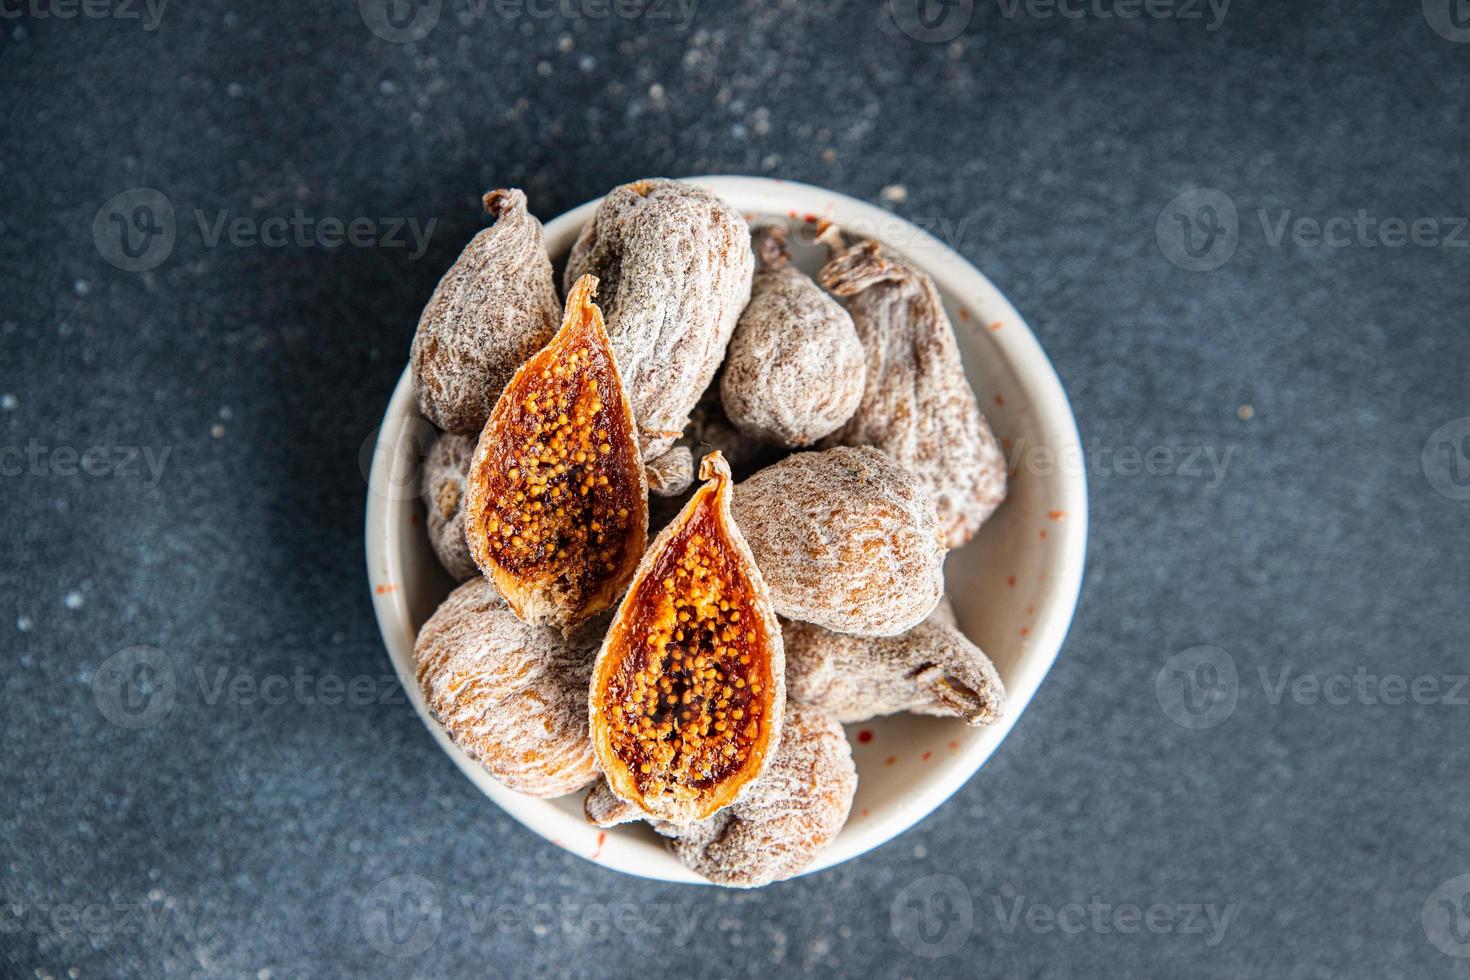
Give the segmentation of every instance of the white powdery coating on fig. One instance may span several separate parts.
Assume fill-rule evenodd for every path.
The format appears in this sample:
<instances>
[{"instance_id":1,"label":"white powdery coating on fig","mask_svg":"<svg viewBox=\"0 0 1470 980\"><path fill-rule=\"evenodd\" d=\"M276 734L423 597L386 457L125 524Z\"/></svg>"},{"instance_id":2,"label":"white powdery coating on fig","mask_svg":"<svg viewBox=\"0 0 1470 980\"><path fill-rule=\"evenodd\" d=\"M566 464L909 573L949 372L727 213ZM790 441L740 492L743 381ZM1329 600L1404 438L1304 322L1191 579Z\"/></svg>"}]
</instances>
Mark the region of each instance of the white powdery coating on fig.
<instances>
[{"instance_id":1,"label":"white powdery coating on fig","mask_svg":"<svg viewBox=\"0 0 1470 980\"><path fill-rule=\"evenodd\" d=\"M749 300L754 264L748 228L741 215L704 189L669 179L649 179L621 186L609 193L572 248L565 274L568 286L587 272L599 277L607 327L635 411L645 461L662 456L685 427L690 412L718 370L741 310Z\"/></svg>"},{"instance_id":2,"label":"white powdery coating on fig","mask_svg":"<svg viewBox=\"0 0 1470 980\"><path fill-rule=\"evenodd\" d=\"M696 455L703 455L717 450L725 457L737 479L742 479L760 469L779 461L787 455L786 451L751 437L740 431L729 419L723 407L717 379L705 392L691 413L690 421L685 434Z\"/></svg>"},{"instance_id":3,"label":"white powdery coating on fig","mask_svg":"<svg viewBox=\"0 0 1470 980\"><path fill-rule=\"evenodd\" d=\"M428 708L454 742L509 788L537 797L558 797L587 785L598 775L587 728L587 691L598 638L568 641L552 630L522 623L483 577L459 586L421 628L415 645L418 684Z\"/></svg>"},{"instance_id":4,"label":"white powdery coating on fig","mask_svg":"<svg viewBox=\"0 0 1470 980\"><path fill-rule=\"evenodd\" d=\"M954 549L969 540L1006 496L1006 470L1004 456L964 376L954 332L932 280L878 243L862 242L837 254L821 271L821 283L844 299L866 353L866 377L862 402L849 422L828 439L830 445L875 445L920 477L933 495L948 546Z\"/></svg>"},{"instance_id":5,"label":"white powdery coating on fig","mask_svg":"<svg viewBox=\"0 0 1470 980\"><path fill-rule=\"evenodd\" d=\"M846 822L857 787L857 774L848 743L840 723L818 711L788 706L781 744L771 765L743 799L702 822L681 828L659 823L654 829L670 837L669 848L692 870L715 883L735 887L755 887L792 877L808 867L836 836Z\"/></svg>"},{"instance_id":6,"label":"white powdery coating on fig","mask_svg":"<svg viewBox=\"0 0 1470 980\"><path fill-rule=\"evenodd\" d=\"M465 535L463 506L466 476L476 445L475 437L445 432L437 440L426 457L421 484L421 498L426 509L426 527L431 547L443 567L456 581L463 582L480 573L471 555Z\"/></svg>"},{"instance_id":7,"label":"white powdery coating on fig","mask_svg":"<svg viewBox=\"0 0 1470 980\"><path fill-rule=\"evenodd\" d=\"M945 603L924 622L898 637L866 638L835 633L807 623L789 622L782 627L787 661L788 698L791 702L826 712L845 724L906 711L928 715L963 718L970 725L991 724L1004 712L1005 696L1004 684L990 659L947 620Z\"/></svg>"},{"instance_id":8,"label":"white powdery coating on fig","mask_svg":"<svg viewBox=\"0 0 1470 980\"><path fill-rule=\"evenodd\" d=\"M864 350L847 311L785 258L784 230L775 227L762 230L758 236L758 249L767 263L754 277L751 300L740 317L729 347L720 381L723 407L731 422L748 435L788 448L809 446L850 420L862 400L864 384Z\"/></svg>"},{"instance_id":9,"label":"white powdery coating on fig","mask_svg":"<svg viewBox=\"0 0 1470 980\"><path fill-rule=\"evenodd\" d=\"M647 480L650 492L662 497L677 497L689 489L693 481L693 454L688 446L676 446L657 458L646 463Z\"/></svg>"},{"instance_id":10,"label":"white powdery coating on fig","mask_svg":"<svg viewBox=\"0 0 1470 980\"><path fill-rule=\"evenodd\" d=\"M737 485L733 506L736 521L756 557L778 615L864 636L895 635L913 627L931 613L942 596L944 548L933 501L917 478L876 449L839 447L819 452L796 453Z\"/></svg>"},{"instance_id":11,"label":"white powdery coating on fig","mask_svg":"<svg viewBox=\"0 0 1470 980\"><path fill-rule=\"evenodd\" d=\"M528 212L523 191L511 189L490 192L484 199L487 212L496 218L494 225L478 233L441 280L421 317L411 350L411 363L422 413L443 430L478 435L514 371L549 340L559 325L561 311L539 221Z\"/></svg>"}]
</instances>

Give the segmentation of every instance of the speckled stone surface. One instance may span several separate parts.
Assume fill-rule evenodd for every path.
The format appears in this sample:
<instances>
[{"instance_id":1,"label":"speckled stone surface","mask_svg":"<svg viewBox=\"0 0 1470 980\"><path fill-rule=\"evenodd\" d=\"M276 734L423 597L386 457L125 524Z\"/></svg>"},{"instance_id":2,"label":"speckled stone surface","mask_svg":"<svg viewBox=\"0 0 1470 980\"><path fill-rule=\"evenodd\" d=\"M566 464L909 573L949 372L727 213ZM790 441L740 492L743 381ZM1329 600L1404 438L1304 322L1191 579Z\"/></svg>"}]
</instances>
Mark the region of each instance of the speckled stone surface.
<instances>
[{"instance_id":1,"label":"speckled stone surface","mask_svg":"<svg viewBox=\"0 0 1470 980\"><path fill-rule=\"evenodd\" d=\"M1470 422L1430 435L1470 413L1466 162L1470 44L1445 3L1266 3L1208 4L1097 2L985 2L935 5L922 20L913 1L659 2L256 3L28 0L0 8L0 645L0 975L32 977L308 977L516 975L1470 976L1470 855L1465 603L1470 587ZM768 174L829 186L940 227L1025 313L1068 387L1091 458L1092 543L1083 600L1062 657L1006 744L933 818L857 862L750 894L655 884L614 874L547 845L489 804L436 747L391 686L363 572L361 446L374 430L431 287L475 229L483 190L517 184L547 217L633 177L716 172ZM343 246L307 218L368 219ZM437 222L421 249L391 219Z\"/></svg>"}]
</instances>

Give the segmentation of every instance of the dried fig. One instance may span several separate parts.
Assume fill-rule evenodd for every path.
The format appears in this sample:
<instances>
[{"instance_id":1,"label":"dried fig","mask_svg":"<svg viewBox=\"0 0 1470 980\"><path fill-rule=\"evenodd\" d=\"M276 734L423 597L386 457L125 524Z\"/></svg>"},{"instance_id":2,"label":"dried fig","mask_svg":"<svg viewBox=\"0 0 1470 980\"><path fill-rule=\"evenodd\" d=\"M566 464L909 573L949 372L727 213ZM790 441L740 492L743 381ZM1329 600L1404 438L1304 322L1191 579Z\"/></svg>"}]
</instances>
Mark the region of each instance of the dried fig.
<instances>
[{"instance_id":1,"label":"dried fig","mask_svg":"<svg viewBox=\"0 0 1470 980\"><path fill-rule=\"evenodd\" d=\"M711 384L693 410L685 435L697 453L722 452L737 479L742 479L762 468L778 461L787 454L784 450L748 436L735 427L726 414L720 399L719 380Z\"/></svg>"},{"instance_id":2,"label":"dried fig","mask_svg":"<svg viewBox=\"0 0 1470 980\"><path fill-rule=\"evenodd\" d=\"M869 240L839 251L820 272L821 284L844 299L866 353L866 377L862 401L852 418L827 441L835 445L871 445L882 449L923 481L934 498L947 545L954 549L967 542L1005 497L1006 473L1004 456L965 378L953 330L932 280L887 248Z\"/></svg>"},{"instance_id":3,"label":"dried fig","mask_svg":"<svg viewBox=\"0 0 1470 980\"><path fill-rule=\"evenodd\" d=\"M843 729L835 720L814 709L787 706L781 743L767 772L753 786L745 798L705 820L683 827L656 821L654 830L673 838L668 845L685 865L715 883L737 887L754 887L791 877L806 868L831 842L846 822L857 785L857 774ZM619 800L599 780L583 804L589 820L604 827L637 819L637 811Z\"/></svg>"},{"instance_id":4,"label":"dried fig","mask_svg":"<svg viewBox=\"0 0 1470 980\"><path fill-rule=\"evenodd\" d=\"M657 458L648 462L646 468L650 492L663 497L674 497L682 494L689 489L693 481L693 454L688 446L675 446Z\"/></svg>"},{"instance_id":5,"label":"dried fig","mask_svg":"<svg viewBox=\"0 0 1470 980\"><path fill-rule=\"evenodd\" d=\"M647 485L630 406L598 307L591 301L598 281L590 276L578 280L568 298L564 324L548 345L521 366L499 400L481 436L471 467L465 515L467 540L474 559L521 619L570 631L616 601L634 572L647 539Z\"/></svg>"},{"instance_id":6,"label":"dried fig","mask_svg":"<svg viewBox=\"0 0 1470 980\"><path fill-rule=\"evenodd\" d=\"M599 651L590 688L591 740L611 791L650 816L680 825L702 819L736 800L766 766L780 741L780 725L785 699L781 634L761 575L730 512L731 476L722 456L711 454L701 464L701 485L677 519L660 533L645 555Z\"/></svg>"},{"instance_id":7,"label":"dried fig","mask_svg":"<svg viewBox=\"0 0 1470 980\"><path fill-rule=\"evenodd\" d=\"M746 434L788 448L809 446L849 421L862 399L864 380L864 352L849 314L808 276L790 264L783 227L769 225L755 235L762 266L755 276L750 301L741 315L728 349L720 383L722 405L730 420Z\"/></svg>"},{"instance_id":8,"label":"dried fig","mask_svg":"<svg viewBox=\"0 0 1470 980\"><path fill-rule=\"evenodd\" d=\"M820 712L791 706L786 713L781 744L771 765L746 798L706 820L686 828L662 828L674 837L669 846L685 865L716 884L737 887L755 887L794 876L811 864L836 836L846 822L856 790L857 776L848 741L840 724Z\"/></svg>"},{"instance_id":9,"label":"dried fig","mask_svg":"<svg viewBox=\"0 0 1470 980\"><path fill-rule=\"evenodd\" d=\"M589 272L602 278L609 333L626 381L640 431L645 461L660 457L684 429L691 410L716 373L739 315L749 298L754 264L747 226L741 215L704 189L673 180L648 179L621 186L609 193L574 245L566 269L566 284Z\"/></svg>"},{"instance_id":10,"label":"dried fig","mask_svg":"<svg viewBox=\"0 0 1470 980\"><path fill-rule=\"evenodd\" d=\"M736 520L744 532L770 590L772 602L780 615L841 632L869 636L895 635L913 627L931 613L942 596L944 547L933 502L918 479L877 449L840 447L818 452L796 453L741 482L733 504Z\"/></svg>"},{"instance_id":11,"label":"dried fig","mask_svg":"<svg viewBox=\"0 0 1470 980\"><path fill-rule=\"evenodd\" d=\"M426 510L426 524L431 547L443 567L457 581L464 582L480 573L470 553L465 536L463 506L466 477L476 444L472 437L453 433L443 433L436 441L425 459L420 495Z\"/></svg>"},{"instance_id":12,"label":"dried fig","mask_svg":"<svg viewBox=\"0 0 1470 980\"><path fill-rule=\"evenodd\" d=\"M417 680L428 709L453 741L509 788L537 797L555 797L577 790L597 777L597 768L588 737L585 697L597 642L569 641L552 631L520 621L482 576L458 586L421 628L415 646Z\"/></svg>"},{"instance_id":13,"label":"dried fig","mask_svg":"<svg viewBox=\"0 0 1470 980\"><path fill-rule=\"evenodd\" d=\"M517 189L495 190L484 196L484 207L496 223L476 235L439 283L422 314L411 349L411 361L421 412L442 430L472 435L480 432L503 389L519 366L547 342L557 328L559 309L551 265L545 249L541 224L527 210L525 193Z\"/></svg>"},{"instance_id":14,"label":"dried fig","mask_svg":"<svg viewBox=\"0 0 1470 980\"><path fill-rule=\"evenodd\" d=\"M922 623L906 633L891 637L867 638L835 633L808 623L791 622L783 625L790 702L827 712L843 723L861 722L877 716L907 711L920 714L962 718L970 725L990 724L1002 715L1005 699L1004 685L990 659L949 622L943 604Z\"/></svg>"}]
</instances>

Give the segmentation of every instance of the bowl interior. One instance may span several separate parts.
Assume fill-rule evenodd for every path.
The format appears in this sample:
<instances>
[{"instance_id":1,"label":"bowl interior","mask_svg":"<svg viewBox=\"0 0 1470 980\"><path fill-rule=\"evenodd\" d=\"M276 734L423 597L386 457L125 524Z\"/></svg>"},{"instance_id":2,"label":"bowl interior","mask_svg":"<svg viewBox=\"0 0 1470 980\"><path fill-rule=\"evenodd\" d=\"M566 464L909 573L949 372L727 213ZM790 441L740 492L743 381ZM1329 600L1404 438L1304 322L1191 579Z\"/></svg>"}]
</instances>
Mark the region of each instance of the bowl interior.
<instances>
[{"instance_id":1,"label":"bowl interior","mask_svg":"<svg viewBox=\"0 0 1470 980\"><path fill-rule=\"evenodd\" d=\"M948 556L947 587L962 628L993 659L1008 689L1008 714L994 726L972 729L957 721L902 715L847 726L860 779L849 823L808 872L847 860L897 835L936 808L966 781L998 746L1034 693L1058 652L1074 612L1083 569L1087 513L1084 471L1075 423L1059 380L1025 323L1006 299L971 265L927 233L886 211L819 188L762 178L693 177L753 220L787 221L795 262L813 273L826 253L814 240L819 219L885 242L934 277L954 325L968 378L1012 465L1008 499L971 542ZM642 823L602 831L583 820L581 792L555 800L536 800L508 790L459 750L427 714L414 679L413 643L418 629L453 587L429 548L417 491L421 462L435 431L419 414L407 369L396 387L372 451L367 520L367 555L375 608L388 651L413 705L443 748L476 784L510 814L560 847L623 872L658 879L698 882ZM547 247L559 264L599 202L592 201L545 224Z\"/></svg>"}]
</instances>

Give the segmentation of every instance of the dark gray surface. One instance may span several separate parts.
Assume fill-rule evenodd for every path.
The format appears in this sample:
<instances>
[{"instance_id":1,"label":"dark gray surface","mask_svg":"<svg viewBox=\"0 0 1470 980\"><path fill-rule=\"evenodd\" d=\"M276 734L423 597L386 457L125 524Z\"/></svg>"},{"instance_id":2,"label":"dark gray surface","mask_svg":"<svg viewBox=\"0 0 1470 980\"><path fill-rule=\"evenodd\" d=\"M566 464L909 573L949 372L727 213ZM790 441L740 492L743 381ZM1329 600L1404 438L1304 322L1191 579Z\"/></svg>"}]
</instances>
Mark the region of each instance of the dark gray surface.
<instances>
[{"instance_id":1,"label":"dark gray surface","mask_svg":"<svg viewBox=\"0 0 1470 980\"><path fill-rule=\"evenodd\" d=\"M4 731L0 826L0 964L11 976L738 975L804 970L883 975L1466 975L1447 918L1470 865L1463 755L1470 715L1453 677L1464 672L1468 502L1444 469L1454 438L1429 445L1436 492L1420 465L1431 432L1470 413L1470 248L1272 245L1257 216L1452 218L1470 211L1464 181L1470 47L1437 33L1419 3L1235 3L1217 32L1204 20L1037 17L983 1L959 38L924 44L899 32L886 2L701 3L687 31L657 18L462 16L458 0L417 44L375 37L351 1L323 4L170 3L161 17L0 20L0 405ZM859 861L750 894L659 885L611 873L547 845L490 805L438 750L409 707L211 697L217 676L367 678L370 694L393 693L363 574L360 447L378 420L431 286L476 227L479 192L515 183L547 217L632 177L710 172L781 175L876 200L886 184L906 187L903 216L963 223L957 244L1025 313L1067 386L1093 460L1089 574L1071 638L1038 696L995 758L933 818ZM427 249L206 244L193 212L261 220L298 209L313 217L438 220ZM162 191L179 218L175 248L152 272L126 272L104 261L91 227L105 201L134 187ZM1214 272L1176 268L1166 203L1194 187L1220 188L1239 209L1239 248ZM1211 729L1185 728L1170 657L1200 644L1221 647L1238 669L1235 713ZM1262 685L1284 667L1324 680L1357 672L1439 680L1433 703L1327 704ZM101 476L13 470L30 442L53 447L168 450L162 476ZM120 687L103 662L137 644L158 648L157 672L124 675L173 705L151 728L109 721ZM1131 903L1181 916L1188 902L1233 909L1222 941L1177 928L1119 934L1105 917ZM419 957L383 956L382 903L429 895L442 915L398 934ZM1180 473L1191 446L1233 453L1222 480ZM1131 474L1120 446L1175 451L1169 475ZM1018 899L1066 916L1068 931L1004 919ZM893 928L927 894L932 946ZM1107 905L1100 927L1063 905Z\"/></svg>"}]
</instances>

